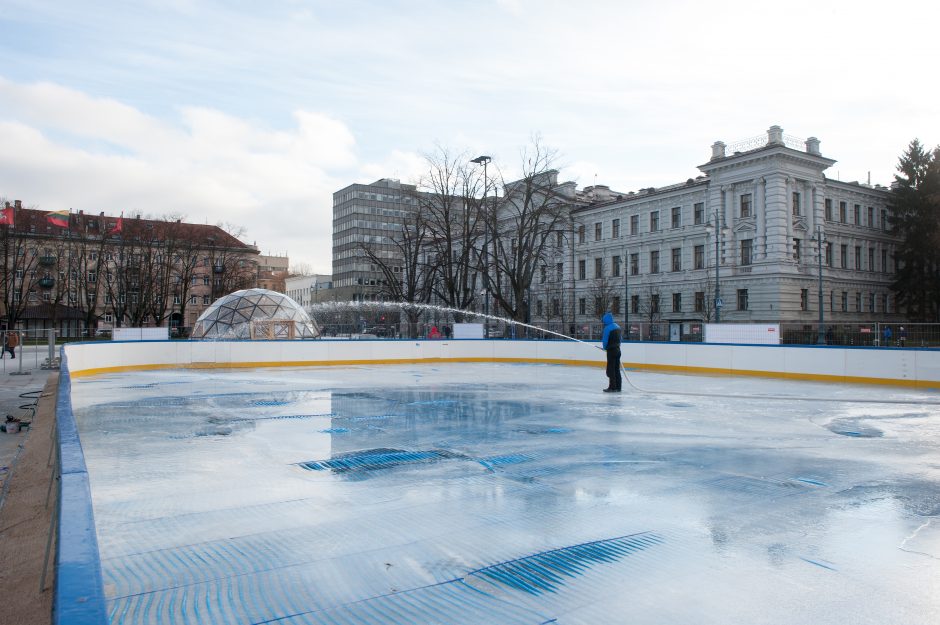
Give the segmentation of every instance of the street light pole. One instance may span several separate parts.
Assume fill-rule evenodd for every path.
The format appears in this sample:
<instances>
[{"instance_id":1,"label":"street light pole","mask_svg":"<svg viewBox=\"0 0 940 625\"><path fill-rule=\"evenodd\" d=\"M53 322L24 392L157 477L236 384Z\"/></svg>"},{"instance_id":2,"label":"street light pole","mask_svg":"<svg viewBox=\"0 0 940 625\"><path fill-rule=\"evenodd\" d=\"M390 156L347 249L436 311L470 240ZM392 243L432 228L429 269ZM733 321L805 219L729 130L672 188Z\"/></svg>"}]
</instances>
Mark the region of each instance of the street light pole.
<instances>
[{"instance_id":1,"label":"street light pole","mask_svg":"<svg viewBox=\"0 0 940 625\"><path fill-rule=\"evenodd\" d=\"M710 224L705 224L706 233L714 236L715 242L715 296L714 300L715 314L715 322L720 324L720 317L721 309L723 304L720 295L719 268L720 259L719 254L720 236L724 229L721 226L719 219L720 218L719 211L716 209L714 213L714 225Z\"/></svg>"},{"instance_id":2,"label":"street light pole","mask_svg":"<svg viewBox=\"0 0 940 625\"><path fill-rule=\"evenodd\" d=\"M487 169L487 165L493 159L489 156L481 155L469 161L478 165L482 164L484 169L484 186L483 195L484 237L482 254L483 262L483 282L485 291L484 302L484 315L489 315L489 277L488 256L489 234L489 217L486 203L488 186Z\"/></svg>"},{"instance_id":3,"label":"street light pole","mask_svg":"<svg viewBox=\"0 0 940 625\"><path fill-rule=\"evenodd\" d=\"M818 333L817 344L825 344L824 313L823 290L822 256L823 252L823 246L826 240L824 234L820 225L817 225L815 238L818 246L818 296L819 318Z\"/></svg>"},{"instance_id":4,"label":"street light pole","mask_svg":"<svg viewBox=\"0 0 940 625\"><path fill-rule=\"evenodd\" d=\"M625 322L624 335L627 341L630 336L629 314L630 310L629 293L629 285L628 276L629 276L628 251L625 245L623 255L624 287L624 302Z\"/></svg>"}]
</instances>

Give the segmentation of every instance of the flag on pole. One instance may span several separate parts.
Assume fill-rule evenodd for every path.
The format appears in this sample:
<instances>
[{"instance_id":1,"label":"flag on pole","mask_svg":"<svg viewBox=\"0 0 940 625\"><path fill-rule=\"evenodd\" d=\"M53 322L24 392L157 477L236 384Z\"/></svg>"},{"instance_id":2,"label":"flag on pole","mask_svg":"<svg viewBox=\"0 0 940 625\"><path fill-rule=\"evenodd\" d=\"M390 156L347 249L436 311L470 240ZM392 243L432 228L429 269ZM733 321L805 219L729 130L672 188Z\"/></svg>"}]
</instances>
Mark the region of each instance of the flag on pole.
<instances>
[{"instance_id":1,"label":"flag on pole","mask_svg":"<svg viewBox=\"0 0 940 625\"><path fill-rule=\"evenodd\" d=\"M68 227L69 223L70 211L66 210L60 210L47 213L46 217L51 224L63 227Z\"/></svg>"},{"instance_id":2,"label":"flag on pole","mask_svg":"<svg viewBox=\"0 0 940 625\"><path fill-rule=\"evenodd\" d=\"M13 206L7 206L0 210L0 225L7 225L14 226L14 218L15 214Z\"/></svg>"},{"instance_id":3,"label":"flag on pole","mask_svg":"<svg viewBox=\"0 0 940 625\"><path fill-rule=\"evenodd\" d=\"M123 211L120 216L117 220L115 226L108 230L106 234L114 234L121 233L123 228Z\"/></svg>"}]
</instances>

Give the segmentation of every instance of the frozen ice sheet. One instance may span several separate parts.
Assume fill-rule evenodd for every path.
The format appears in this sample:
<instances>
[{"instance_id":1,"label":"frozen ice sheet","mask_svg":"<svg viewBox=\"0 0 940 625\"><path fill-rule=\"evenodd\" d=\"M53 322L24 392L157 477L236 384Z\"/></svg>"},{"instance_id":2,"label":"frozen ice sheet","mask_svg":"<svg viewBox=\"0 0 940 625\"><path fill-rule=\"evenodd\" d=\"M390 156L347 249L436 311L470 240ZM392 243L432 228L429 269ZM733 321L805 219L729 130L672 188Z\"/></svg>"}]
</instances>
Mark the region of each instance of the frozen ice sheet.
<instances>
[{"instance_id":1,"label":"frozen ice sheet","mask_svg":"<svg viewBox=\"0 0 940 625\"><path fill-rule=\"evenodd\" d=\"M940 394L886 388L632 373L629 379L650 392L601 393L606 380L601 369L534 365L451 365L125 373L74 381L73 402L89 471L111 623L121 623L724 623L940 623Z\"/></svg>"}]
</instances>

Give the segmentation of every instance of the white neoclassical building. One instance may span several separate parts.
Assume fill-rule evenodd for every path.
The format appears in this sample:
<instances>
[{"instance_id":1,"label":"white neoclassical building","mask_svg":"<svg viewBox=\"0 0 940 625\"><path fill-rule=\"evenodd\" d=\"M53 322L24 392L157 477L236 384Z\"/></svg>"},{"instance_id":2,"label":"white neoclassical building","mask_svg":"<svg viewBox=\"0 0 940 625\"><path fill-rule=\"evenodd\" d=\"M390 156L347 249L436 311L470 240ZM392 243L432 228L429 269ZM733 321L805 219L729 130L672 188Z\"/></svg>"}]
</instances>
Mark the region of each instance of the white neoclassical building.
<instances>
[{"instance_id":1,"label":"white neoclassical building","mask_svg":"<svg viewBox=\"0 0 940 625\"><path fill-rule=\"evenodd\" d=\"M729 146L719 141L713 145L710 161L697 167L703 174L684 183L626 193L613 192L606 187L588 187L577 193L578 201L572 209L571 246L557 259L549 259L532 287L533 318L536 322L595 323L599 309L611 309L620 320L666 324L675 339L697 321L748 322L781 322L813 324L820 320L820 291L825 325L894 319L899 316L890 287L894 277L896 237L889 229L886 187L830 179L824 174L836 161L822 155L818 138L800 140L786 135L775 125L765 135Z\"/></svg>"}]
</instances>

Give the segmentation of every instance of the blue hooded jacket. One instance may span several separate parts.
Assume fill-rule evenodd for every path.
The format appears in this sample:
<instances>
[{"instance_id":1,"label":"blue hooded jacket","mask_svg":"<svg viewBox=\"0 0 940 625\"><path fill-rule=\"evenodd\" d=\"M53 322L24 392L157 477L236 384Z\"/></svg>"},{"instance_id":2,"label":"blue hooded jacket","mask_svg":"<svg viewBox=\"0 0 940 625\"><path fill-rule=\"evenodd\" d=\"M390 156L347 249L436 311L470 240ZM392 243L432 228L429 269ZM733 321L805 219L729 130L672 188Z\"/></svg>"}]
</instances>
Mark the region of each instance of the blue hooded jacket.
<instances>
[{"instance_id":1,"label":"blue hooded jacket","mask_svg":"<svg viewBox=\"0 0 940 625\"><path fill-rule=\"evenodd\" d=\"M614 330L618 331L616 346L619 350L620 342L620 326L614 322L612 314L607 311L602 318L602 320L605 325L602 337L602 349L608 350L611 334Z\"/></svg>"}]
</instances>

